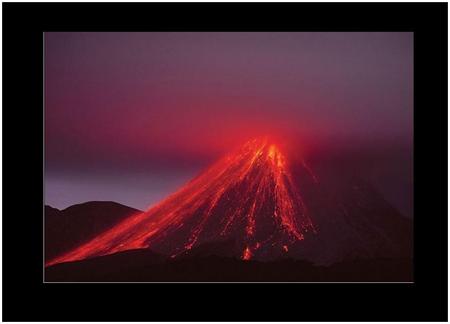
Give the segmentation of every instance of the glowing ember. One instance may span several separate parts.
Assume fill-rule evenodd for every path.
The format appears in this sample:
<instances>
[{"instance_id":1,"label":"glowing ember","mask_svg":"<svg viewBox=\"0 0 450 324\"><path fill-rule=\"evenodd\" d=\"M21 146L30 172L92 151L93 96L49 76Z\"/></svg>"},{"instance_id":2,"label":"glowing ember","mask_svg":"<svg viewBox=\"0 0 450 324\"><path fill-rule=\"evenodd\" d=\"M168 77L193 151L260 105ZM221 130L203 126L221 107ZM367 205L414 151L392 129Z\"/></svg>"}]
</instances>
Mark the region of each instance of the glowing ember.
<instances>
[{"instance_id":1,"label":"glowing ember","mask_svg":"<svg viewBox=\"0 0 450 324\"><path fill-rule=\"evenodd\" d=\"M250 260L251 256L251 252L249 248L248 247L244 250L242 258L244 260Z\"/></svg>"},{"instance_id":2,"label":"glowing ember","mask_svg":"<svg viewBox=\"0 0 450 324\"><path fill-rule=\"evenodd\" d=\"M284 251L288 251L288 246L305 238L304 233L316 233L313 225L307 214L307 209L288 169L288 163L278 148L266 139L257 139L247 143L237 152L219 161L168 198L147 211L130 217L97 237L64 255L50 261L47 265L99 256L137 248L150 248L157 252L174 257L191 249L199 244L223 240L233 240L245 250L240 257L245 260L256 257L258 252L282 246ZM311 170L307 168L312 177L317 180Z\"/></svg>"}]
</instances>

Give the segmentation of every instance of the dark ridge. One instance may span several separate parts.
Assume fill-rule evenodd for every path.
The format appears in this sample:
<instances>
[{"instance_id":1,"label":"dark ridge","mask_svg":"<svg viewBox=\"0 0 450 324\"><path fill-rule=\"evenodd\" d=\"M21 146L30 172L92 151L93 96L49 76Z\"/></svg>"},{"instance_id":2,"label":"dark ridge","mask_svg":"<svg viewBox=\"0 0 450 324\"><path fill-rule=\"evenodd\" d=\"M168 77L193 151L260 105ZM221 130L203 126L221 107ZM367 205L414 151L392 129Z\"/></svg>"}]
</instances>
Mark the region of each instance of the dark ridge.
<instances>
[{"instance_id":1,"label":"dark ridge","mask_svg":"<svg viewBox=\"0 0 450 324\"><path fill-rule=\"evenodd\" d=\"M47 205L45 207L45 260L47 261L63 253L92 238L131 215L141 212L141 211L115 202L105 201L93 201L71 206L62 210L57 209Z\"/></svg>"},{"instance_id":2,"label":"dark ridge","mask_svg":"<svg viewBox=\"0 0 450 324\"><path fill-rule=\"evenodd\" d=\"M344 261L328 266L318 266L306 261L287 259L269 262L247 261L213 255L193 258L166 258L147 249L127 251L81 261L69 262L55 265L47 268L45 278L46 282L204 282L344 282L409 282L413 280L411 270L412 259L363 259Z\"/></svg>"}]
</instances>

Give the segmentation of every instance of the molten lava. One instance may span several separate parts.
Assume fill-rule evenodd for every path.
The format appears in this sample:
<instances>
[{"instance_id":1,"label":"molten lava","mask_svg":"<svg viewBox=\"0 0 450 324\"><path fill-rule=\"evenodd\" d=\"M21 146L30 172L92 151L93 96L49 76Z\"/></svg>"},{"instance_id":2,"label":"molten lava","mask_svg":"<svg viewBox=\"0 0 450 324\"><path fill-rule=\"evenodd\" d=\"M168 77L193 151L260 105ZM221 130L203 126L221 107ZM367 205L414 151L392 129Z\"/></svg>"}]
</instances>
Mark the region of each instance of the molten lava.
<instances>
[{"instance_id":1,"label":"molten lava","mask_svg":"<svg viewBox=\"0 0 450 324\"><path fill-rule=\"evenodd\" d=\"M50 261L47 265L105 255L131 249L146 248L169 256L176 257L203 243L222 241L234 241L238 249L236 256L244 260L284 254L289 250L289 246L305 239L306 232L313 234L316 232L298 188L294 183L285 157L276 146L265 139L256 139L247 143L237 152L222 159L188 183L178 191L147 211L130 217L86 243L67 253Z\"/></svg>"}]
</instances>

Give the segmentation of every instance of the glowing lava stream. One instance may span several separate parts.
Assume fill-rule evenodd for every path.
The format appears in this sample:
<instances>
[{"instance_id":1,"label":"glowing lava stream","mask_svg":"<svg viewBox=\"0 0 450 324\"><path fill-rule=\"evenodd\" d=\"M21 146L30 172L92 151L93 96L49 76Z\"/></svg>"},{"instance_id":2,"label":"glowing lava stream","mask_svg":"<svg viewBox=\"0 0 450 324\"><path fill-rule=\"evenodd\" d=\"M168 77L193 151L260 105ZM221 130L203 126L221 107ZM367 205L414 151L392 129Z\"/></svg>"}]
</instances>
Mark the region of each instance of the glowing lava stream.
<instances>
[{"instance_id":1,"label":"glowing lava stream","mask_svg":"<svg viewBox=\"0 0 450 324\"><path fill-rule=\"evenodd\" d=\"M147 211L130 217L77 248L48 262L46 266L58 263L78 260L115 253L121 251L148 247L157 252L174 257L191 249L195 246L204 243L230 239L236 241L240 247L239 257L245 260L251 259L260 251L275 249L281 254L287 253L289 245L304 239L304 234L308 232L315 233L314 227L298 190L294 184L285 159L277 147L266 139L257 139L248 142L236 153L223 158L188 183L178 191Z\"/></svg>"}]
</instances>

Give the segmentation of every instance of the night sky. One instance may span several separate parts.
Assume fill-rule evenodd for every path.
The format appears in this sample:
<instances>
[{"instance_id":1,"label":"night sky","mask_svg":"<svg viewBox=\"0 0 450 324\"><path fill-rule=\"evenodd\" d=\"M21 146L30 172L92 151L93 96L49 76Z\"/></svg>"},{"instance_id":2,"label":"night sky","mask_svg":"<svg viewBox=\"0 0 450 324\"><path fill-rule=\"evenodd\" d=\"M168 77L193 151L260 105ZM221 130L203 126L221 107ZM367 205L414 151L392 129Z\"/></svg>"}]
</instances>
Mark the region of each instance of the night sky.
<instances>
[{"instance_id":1,"label":"night sky","mask_svg":"<svg viewBox=\"0 0 450 324\"><path fill-rule=\"evenodd\" d=\"M59 208L91 200L111 200L144 210L172 192L220 156L251 138L267 134L293 141L307 157L334 155L344 151L356 161L361 157L360 167L390 201L405 214L411 214L412 206L413 63L413 33L45 33L45 182L46 204Z\"/></svg>"}]
</instances>

